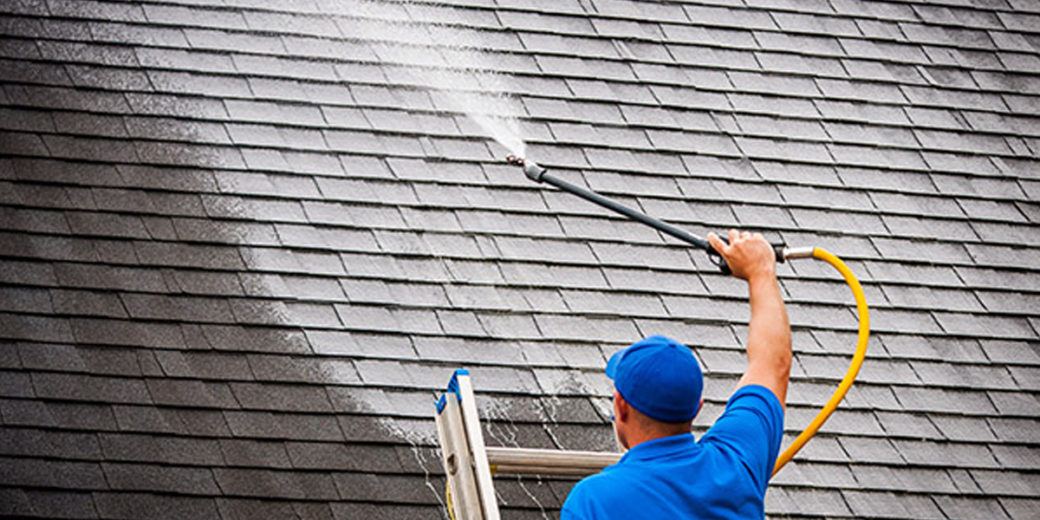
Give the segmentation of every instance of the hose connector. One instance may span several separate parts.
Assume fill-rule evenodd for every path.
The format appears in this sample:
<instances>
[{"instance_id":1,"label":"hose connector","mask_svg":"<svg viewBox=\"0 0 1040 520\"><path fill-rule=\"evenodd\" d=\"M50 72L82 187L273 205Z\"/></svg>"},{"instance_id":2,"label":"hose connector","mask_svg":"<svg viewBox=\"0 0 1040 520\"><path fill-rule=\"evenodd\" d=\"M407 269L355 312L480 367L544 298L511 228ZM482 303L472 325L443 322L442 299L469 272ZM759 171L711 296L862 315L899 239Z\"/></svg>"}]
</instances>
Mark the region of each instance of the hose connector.
<instances>
[{"instance_id":1,"label":"hose connector","mask_svg":"<svg viewBox=\"0 0 1040 520\"><path fill-rule=\"evenodd\" d=\"M782 259L792 259L790 260L798 259L813 258L814 254L814 247L799 247L797 248L784 248L782 251Z\"/></svg>"}]
</instances>

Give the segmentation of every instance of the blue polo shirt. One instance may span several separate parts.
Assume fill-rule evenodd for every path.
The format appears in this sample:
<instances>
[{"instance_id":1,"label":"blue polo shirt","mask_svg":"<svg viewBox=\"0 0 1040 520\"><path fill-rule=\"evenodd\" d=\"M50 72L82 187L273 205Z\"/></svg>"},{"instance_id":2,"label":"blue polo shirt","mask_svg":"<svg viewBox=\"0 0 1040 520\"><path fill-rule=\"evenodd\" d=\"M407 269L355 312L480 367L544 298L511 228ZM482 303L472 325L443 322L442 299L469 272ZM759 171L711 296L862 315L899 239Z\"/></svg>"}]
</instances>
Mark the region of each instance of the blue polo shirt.
<instances>
[{"instance_id":1,"label":"blue polo shirt","mask_svg":"<svg viewBox=\"0 0 1040 520\"><path fill-rule=\"evenodd\" d=\"M579 482L568 495L561 512L561 520L624 519L734 519L764 518L764 499L767 486L781 445L783 426L783 408L774 393L763 386L750 385L739 388L730 398L725 411L698 443L692 434L681 434L647 441L632 448L615 464Z\"/></svg>"}]
</instances>

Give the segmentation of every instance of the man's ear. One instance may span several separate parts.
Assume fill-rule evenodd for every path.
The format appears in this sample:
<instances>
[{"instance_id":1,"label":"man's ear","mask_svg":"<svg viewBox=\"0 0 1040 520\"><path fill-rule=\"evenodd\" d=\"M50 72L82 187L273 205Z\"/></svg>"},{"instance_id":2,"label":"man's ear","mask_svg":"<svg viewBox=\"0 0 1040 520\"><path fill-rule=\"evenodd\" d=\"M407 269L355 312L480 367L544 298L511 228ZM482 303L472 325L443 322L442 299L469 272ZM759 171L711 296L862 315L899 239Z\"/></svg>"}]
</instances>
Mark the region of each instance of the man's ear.
<instances>
[{"instance_id":1,"label":"man's ear","mask_svg":"<svg viewBox=\"0 0 1040 520\"><path fill-rule=\"evenodd\" d=\"M704 402L704 398L702 397L699 402L697 409L695 413L695 417L699 414L703 406Z\"/></svg>"},{"instance_id":2,"label":"man's ear","mask_svg":"<svg viewBox=\"0 0 1040 520\"><path fill-rule=\"evenodd\" d=\"M616 421L623 422L627 422L630 415L630 406L619 392L615 391L615 396L614 400L615 406L615 413Z\"/></svg>"}]
</instances>

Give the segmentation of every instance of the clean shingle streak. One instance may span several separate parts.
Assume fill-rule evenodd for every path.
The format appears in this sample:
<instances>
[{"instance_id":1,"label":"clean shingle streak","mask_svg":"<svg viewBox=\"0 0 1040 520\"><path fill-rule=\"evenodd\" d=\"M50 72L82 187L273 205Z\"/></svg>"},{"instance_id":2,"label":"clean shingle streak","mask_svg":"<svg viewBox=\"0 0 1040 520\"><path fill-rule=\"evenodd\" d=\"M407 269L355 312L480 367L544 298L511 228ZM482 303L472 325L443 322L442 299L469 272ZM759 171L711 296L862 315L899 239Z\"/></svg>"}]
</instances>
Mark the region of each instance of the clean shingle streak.
<instances>
[{"instance_id":1,"label":"clean shingle streak","mask_svg":"<svg viewBox=\"0 0 1040 520\"><path fill-rule=\"evenodd\" d=\"M425 21L436 40L481 42L486 67L505 74L533 158L571 179L700 233L735 226L755 228L793 245L822 245L845 257L863 280L874 312L872 349L859 381L822 433L775 480L767 501L770 517L1036 519L1040 493L1040 4L1036 0L955 1L766 1L503 0L373 5L319 0L297 2L19 0L0 2L0 516L98 518L443 518L443 482L432 419L434 393L459 365L472 369L490 444L610 450L609 385L600 367L612 351L644 334L667 333L697 347L709 379L699 433L717 416L742 369L747 310L741 285L716 273L700 254L576 199L535 186L499 161L504 152L441 93L426 90L400 65L383 62L375 38L421 41L386 19ZM786 425L789 440L823 403L845 368L856 328L847 290L833 272L809 262L780 269L795 334L796 359ZM554 516L573 480L499 479L496 486L507 519ZM456 63L473 50L442 47L417 53L429 65ZM478 89L479 80L459 74L456 86Z\"/></svg>"}]
</instances>

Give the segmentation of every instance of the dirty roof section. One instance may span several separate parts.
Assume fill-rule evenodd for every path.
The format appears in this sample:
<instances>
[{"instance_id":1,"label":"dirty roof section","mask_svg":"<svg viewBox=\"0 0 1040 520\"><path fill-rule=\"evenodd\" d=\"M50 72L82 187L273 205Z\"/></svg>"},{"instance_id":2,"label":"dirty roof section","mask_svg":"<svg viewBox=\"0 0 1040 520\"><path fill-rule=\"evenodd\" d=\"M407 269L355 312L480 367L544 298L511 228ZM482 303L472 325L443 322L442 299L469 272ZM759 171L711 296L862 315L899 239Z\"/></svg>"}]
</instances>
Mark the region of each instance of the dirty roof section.
<instances>
[{"instance_id":1,"label":"dirty roof section","mask_svg":"<svg viewBox=\"0 0 1040 520\"><path fill-rule=\"evenodd\" d=\"M694 346L707 372L707 402L696 432L712 423L742 370L747 311L742 284L717 274L702 253L529 180L500 160L505 151L454 106L372 49L415 36L394 21L422 22L435 39L456 35L482 42L484 61L510 85L531 157L563 176L700 234L733 226L757 229L793 245L821 245L843 256L863 279L873 311L874 339L860 380L821 434L775 479L767 500L771 516L843 518L1035 518L1040 507L1040 203L1040 3L1034 0L864 1L728 0L666 3L614 0L467 0L363 7L350 2L14 0L0 5L0 514L42 517L163 518L443 518L443 485L432 418L434 394L460 365L473 372L491 445L612 450L605 356L645 334L666 333ZM842 376L852 349L856 324L847 287L828 269L803 260L780 272L795 332L796 359L787 418L788 440L806 424ZM573 480L502 478L496 484L507 519L554 516ZM410 66L450 66L471 49L443 47Z\"/></svg>"}]
</instances>

